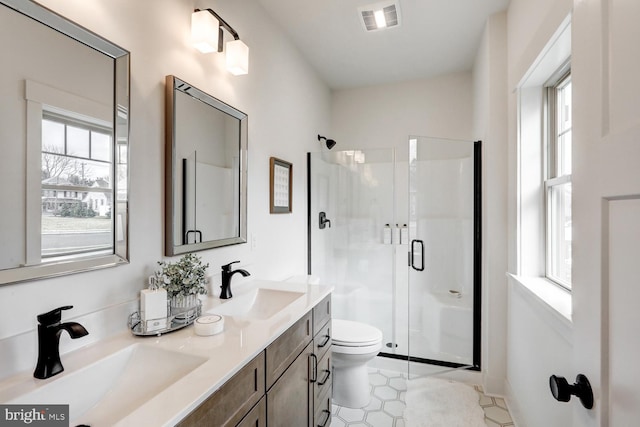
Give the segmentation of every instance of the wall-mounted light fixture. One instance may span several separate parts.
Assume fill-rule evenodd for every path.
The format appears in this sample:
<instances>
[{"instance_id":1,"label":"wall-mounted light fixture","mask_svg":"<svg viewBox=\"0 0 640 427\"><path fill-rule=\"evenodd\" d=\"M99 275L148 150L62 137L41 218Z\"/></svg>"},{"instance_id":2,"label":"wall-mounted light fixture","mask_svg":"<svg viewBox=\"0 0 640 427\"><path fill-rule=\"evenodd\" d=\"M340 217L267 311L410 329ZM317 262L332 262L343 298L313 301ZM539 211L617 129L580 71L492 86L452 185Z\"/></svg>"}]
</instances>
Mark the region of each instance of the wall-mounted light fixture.
<instances>
[{"instance_id":1,"label":"wall-mounted light fixture","mask_svg":"<svg viewBox=\"0 0 640 427\"><path fill-rule=\"evenodd\" d=\"M242 75L248 73L249 49L240 39L238 33L225 21L211 9L196 9L192 14L191 25L192 41L195 48L204 53L215 52L223 52L223 28L233 36L234 40L226 43L226 66L228 71L235 75Z\"/></svg>"}]
</instances>

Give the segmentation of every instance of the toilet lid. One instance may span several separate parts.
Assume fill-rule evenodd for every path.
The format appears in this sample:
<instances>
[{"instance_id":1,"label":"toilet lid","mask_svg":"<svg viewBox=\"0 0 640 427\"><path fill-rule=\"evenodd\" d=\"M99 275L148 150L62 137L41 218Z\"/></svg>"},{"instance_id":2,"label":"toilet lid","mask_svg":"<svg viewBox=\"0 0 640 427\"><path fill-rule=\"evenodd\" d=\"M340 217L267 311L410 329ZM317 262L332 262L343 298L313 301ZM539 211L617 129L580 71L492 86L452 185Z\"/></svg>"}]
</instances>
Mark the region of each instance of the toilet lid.
<instances>
[{"instance_id":1,"label":"toilet lid","mask_svg":"<svg viewBox=\"0 0 640 427\"><path fill-rule=\"evenodd\" d=\"M332 338L333 344L348 346L362 346L369 345L381 342L383 336L380 330L367 324L353 321L337 319L332 319Z\"/></svg>"}]
</instances>

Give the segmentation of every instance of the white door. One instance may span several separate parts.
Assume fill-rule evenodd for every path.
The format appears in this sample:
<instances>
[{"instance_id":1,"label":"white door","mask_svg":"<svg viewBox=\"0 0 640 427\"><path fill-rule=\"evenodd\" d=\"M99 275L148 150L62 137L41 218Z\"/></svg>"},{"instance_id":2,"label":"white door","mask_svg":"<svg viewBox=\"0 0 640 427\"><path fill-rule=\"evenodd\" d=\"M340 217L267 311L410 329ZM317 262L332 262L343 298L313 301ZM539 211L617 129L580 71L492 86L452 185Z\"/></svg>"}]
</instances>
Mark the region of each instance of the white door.
<instances>
[{"instance_id":1,"label":"white door","mask_svg":"<svg viewBox=\"0 0 640 427\"><path fill-rule=\"evenodd\" d=\"M578 427L606 426L621 427L640 425L640 370L637 365L640 355L640 190L640 41L640 2L636 0L574 0L572 64L574 119L573 220L573 272L574 374L583 373L589 378L595 394L595 405L591 412L574 402L573 426Z\"/></svg>"}]
</instances>

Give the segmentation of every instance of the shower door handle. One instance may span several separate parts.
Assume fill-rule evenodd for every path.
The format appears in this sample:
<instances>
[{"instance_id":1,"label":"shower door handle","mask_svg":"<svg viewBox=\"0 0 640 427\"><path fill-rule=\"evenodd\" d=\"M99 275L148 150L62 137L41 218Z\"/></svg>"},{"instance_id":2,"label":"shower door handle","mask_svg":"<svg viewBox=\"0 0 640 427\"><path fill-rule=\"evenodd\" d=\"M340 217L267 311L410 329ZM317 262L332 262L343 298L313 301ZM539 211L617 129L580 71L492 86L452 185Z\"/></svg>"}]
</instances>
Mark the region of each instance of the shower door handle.
<instances>
[{"instance_id":1,"label":"shower door handle","mask_svg":"<svg viewBox=\"0 0 640 427\"><path fill-rule=\"evenodd\" d=\"M410 265L414 270L419 271L424 271L425 267L424 258L424 242L421 240L415 239L411 241L410 261ZM421 262L419 267L415 266L416 253L415 248L418 243L420 247L420 254Z\"/></svg>"}]
</instances>

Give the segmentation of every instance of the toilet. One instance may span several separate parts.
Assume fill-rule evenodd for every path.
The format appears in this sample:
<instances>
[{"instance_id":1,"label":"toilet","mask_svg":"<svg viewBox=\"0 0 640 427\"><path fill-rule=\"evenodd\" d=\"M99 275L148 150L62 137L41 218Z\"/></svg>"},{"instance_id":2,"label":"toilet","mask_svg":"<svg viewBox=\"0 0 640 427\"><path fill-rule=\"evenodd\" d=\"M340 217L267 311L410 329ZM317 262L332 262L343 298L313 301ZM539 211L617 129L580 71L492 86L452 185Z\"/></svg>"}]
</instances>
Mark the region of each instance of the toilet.
<instances>
[{"instance_id":1,"label":"toilet","mask_svg":"<svg viewBox=\"0 0 640 427\"><path fill-rule=\"evenodd\" d=\"M333 388L333 403L340 406L352 408L361 408L367 406L370 400L370 394L367 363L375 357L381 349L383 336L380 330L372 326L359 322L337 319L332 319L332 340Z\"/></svg>"},{"instance_id":2,"label":"toilet","mask_svg":"<svg viewBox=\"0 0 640 427\"><path fill-rule=\"evenodd\" d=\"M362 408L368 405L370 400L370 394L367 363L377 355L382 347L383 334L380 330L370 325L358 322L333 318L331 335L332 341L331 354L333 369L333 403L340 406L352 408ZM320 280L317 276L294 276L286 280L292 282L312 284L319 284Z\"/></svg>"}]
</instances>

